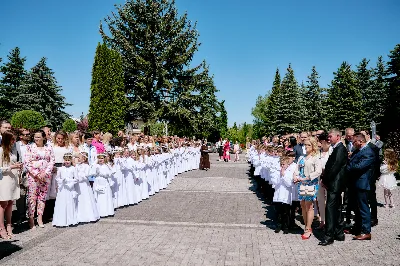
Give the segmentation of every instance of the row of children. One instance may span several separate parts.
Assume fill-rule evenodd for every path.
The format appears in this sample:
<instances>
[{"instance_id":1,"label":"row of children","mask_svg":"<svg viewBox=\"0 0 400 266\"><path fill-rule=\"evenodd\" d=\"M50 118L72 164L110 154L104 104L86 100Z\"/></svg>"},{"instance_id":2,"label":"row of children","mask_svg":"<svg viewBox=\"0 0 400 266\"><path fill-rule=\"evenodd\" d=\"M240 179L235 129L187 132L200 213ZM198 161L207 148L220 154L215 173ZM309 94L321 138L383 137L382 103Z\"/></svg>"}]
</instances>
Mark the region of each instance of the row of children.
<instances>
[{"instance_id":1,"label":"row of children","mask_svg":"<svg viewBox=\"0 0 400 266\"><path fill-rule=\"evenodd\" d=\"M200 160L200 146L178 148L164 151L160 148L157 153L151 155L147 152L133 151L117 147L109 154L98 154L96 164L88 165L88 153L82 151L77 157L70 153L64 154L63 166L57 170L56 179L58 189L52 222L53 226L62 227L97 221L101 217L114 216L115 209L120 207L137 204L143 200L165 188L169 185L176 175L188 171L198 169ZM94 177L94 183L89 182L88 177Z\"/></svg>"},{"instance_id":2,"label":"row of children","mask_svg":"<svg viewBox=\"0 0 400 266\"><path fill-rule=\"evenodd\" d=\"M274 202L277 222L276 232L283 230L284 234L288 233L290 228L296 227L295 222L296 208L299 208L298 191L298 187L294 181L293 177L298 168L295 162L295 153L292 151L285 151L283 147L269 146L262 144L257 146L252 145L249 151L249 161L253 167L253 175L258 178L257 182L260 186L262 191L269 202Z\"/></svg>"}]
</instances>

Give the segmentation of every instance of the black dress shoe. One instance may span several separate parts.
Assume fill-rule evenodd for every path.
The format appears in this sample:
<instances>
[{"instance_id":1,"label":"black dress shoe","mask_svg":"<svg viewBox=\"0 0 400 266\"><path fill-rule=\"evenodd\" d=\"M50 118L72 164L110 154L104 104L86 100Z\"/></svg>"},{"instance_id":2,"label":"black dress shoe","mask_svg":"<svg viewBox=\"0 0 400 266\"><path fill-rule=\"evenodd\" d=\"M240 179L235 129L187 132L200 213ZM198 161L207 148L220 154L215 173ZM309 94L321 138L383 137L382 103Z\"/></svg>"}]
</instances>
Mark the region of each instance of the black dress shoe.
<instances>
[{"instance_id":1,"label":"black dress shoe","mask_svg":"<svg viewBox=\"0 0 400 266\"><path fill-rule=\"evenodd\" d=\"M318 245L322 246L326 246L330 245L334 243L334 240L333 239L329 240L325 239L321 241L321 243L320 241Z\"/></svg>"},{"instance_id":2,"label":"black dress shoe","mask_svg":"<svg viewBox=\"0 0 400 266\"><path fill-rule=\"evenodd\" d=\"M276 227L274 232L277 233L279 233L281 231L281 227L279 226Z\"/></svg>"},{"instance_id":3,"label":"black dress shoe","mask_svg":"<svg viewBox=\"0 0 400 266\"><path fill-rule=\"evenodd\" d=\"M283 229L283 234L288 234L289 232L288 228L284 228L286 229Z\"/></svg>"},{"instance_id":4,"label":"black dress shoe","mask_svg":"<svg viewBox=\"0 0 400 266\"><path fill-rule=\"evenodd\" d=\"M335 235L334 240L339 241L345 241L345 235L343 234L344 235L336 236Z\"/></svg>"},{"instance_id":5,"label":"black dress shoe","mask_svg":"<svg viewBox=\"0 0 400 266\"><path fill-rule=\"evenodd\" d=\"M377 225L378 225L378 219L374 219L372 220L371 221L371 227L373 227Z\"/></svg>"}]
</instances>

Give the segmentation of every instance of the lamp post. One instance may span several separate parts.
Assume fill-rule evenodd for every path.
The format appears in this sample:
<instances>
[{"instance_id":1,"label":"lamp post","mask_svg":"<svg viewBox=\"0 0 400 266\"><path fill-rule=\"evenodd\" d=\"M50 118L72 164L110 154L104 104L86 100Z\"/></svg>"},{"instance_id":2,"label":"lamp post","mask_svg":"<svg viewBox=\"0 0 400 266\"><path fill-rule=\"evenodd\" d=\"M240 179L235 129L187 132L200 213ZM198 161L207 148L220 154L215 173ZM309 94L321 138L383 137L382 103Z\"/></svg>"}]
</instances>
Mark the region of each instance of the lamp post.
<instances>
[{"instance_id":1,"label":"lamp post","mask_svg":"<svg viewBox=\"0 0 400 266\"><path fill-rule=\"evenodd\" d=\"M376 124L373 120L370 125L371 127L371 138L374 139L375 139L376 135Z\"/></svg>"}]
</instances>

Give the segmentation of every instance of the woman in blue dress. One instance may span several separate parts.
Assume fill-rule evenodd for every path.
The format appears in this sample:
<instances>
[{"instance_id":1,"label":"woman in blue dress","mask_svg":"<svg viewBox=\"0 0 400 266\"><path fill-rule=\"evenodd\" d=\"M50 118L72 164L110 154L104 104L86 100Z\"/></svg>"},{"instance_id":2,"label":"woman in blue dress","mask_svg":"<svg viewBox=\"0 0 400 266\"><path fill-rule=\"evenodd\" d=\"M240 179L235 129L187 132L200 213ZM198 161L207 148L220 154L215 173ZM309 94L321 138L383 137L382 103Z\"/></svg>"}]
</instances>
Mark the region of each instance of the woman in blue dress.
<instances>
[{"instance_id":1,"label":"woman in blue dress","mask_svg":"<svg viewBox=\"0 0 400 266\"><path fill-rule=\"evenodd\" d=\"M302 235L302 239L309 239L312 233L311 227L314 217L313 203L316 199L319 185L318 184L318 177L322 174L322 169L320 161L317 155L318 147L318 141L314 138L309 138L304 141L304 145L306 150L306 155L299 158L298 163L298 172L295 174L294 181L298 183L298 188L299 196L305 228L304 232Z\"/></svg>"}]
</instances>

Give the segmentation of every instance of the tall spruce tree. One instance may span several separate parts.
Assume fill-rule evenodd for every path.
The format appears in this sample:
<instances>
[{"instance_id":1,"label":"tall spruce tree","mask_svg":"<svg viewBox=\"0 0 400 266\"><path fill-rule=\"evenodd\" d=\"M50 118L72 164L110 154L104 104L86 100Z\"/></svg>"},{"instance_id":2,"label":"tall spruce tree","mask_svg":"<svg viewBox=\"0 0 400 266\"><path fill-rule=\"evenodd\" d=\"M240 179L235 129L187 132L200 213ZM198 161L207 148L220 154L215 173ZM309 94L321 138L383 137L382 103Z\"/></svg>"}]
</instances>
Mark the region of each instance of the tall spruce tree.
<instances>
[{"instance_id":1,"label":"tall spruce tree","mask_svg":"<svg viewBox=\"0 0 400 266\"><path fill-rule=\"evenodd\" d=\"M366 104L367 121L372 121L376 122L378 131L380 129L383 121L386 103L388 99L387 92L387 83L385 79L386 73L386 68L382 56L379 56L377 61L376 66L372 71L372 79L369 93L368 94Z\"/></svg>"},{"instance_id":2,"label":"tall spruce tree","mask_svg":"<svg viewBox=\"0 0 400 266\"><path fill-rule=\"evenodd\" d=\"M19 47L12 49L7 57L9 61L0 67L0 71L3 75L0 81L0 117L10 119L13 113L17 111L17 106L14 100L16 96L20 93L19 90L25 79L26 74L25 65L26 58L21 56Z\"/></svg>"},{"instance_id":3,"label":"tall spruce tree","mask_svg":"<svg viewBox=\"0 0 400 266\"><path fill-rule=\"evenodd\" d=\"M389 136L389 133L400 133L400 123L397 121L400 121L400 44L397 44L394 49L390 52L389 56L389 60L387 63L387 75L386 80L388 84L387 98L386 105L385 115L382 121L382 129L384 134ZM397 141L398 144L398 138Z\"/></svg>"},{"instance_id":4,"label":"tall spruce tree","mask_svg":"<svg viewBox=\"0 0 400 266\"><path fill-rule=\"evenodd\" d=\"M324 101L324 93L323 88L320 87L318 79L320 78L315 66L313 66L311 72L310 76L306 77L308 78L306 82L307 84L305 94L305 101L304 105L306 106L308 123L309 127L306 129L311 130L316 130L325 129L327 126L326 119L326 115Z\"/></svg>"},{"instance_id":5,"label":"tall spruce tree","mask_svg":"<svg viewBox=\"0 0 400 266\"><path fill-rule=\"evenodd\" d=\"M276 113L277 133L283 134L297 132L301 130L301 112L305 111L301 105L301 97L298 84L295 78L293 70L290 63L288 69L287 67L287 72L284 77L280 88L280 92L277 98Z\"/></svg>"},{"instance_id":6,"label":"tall spruce tree","mask_svg":"<svg viewBox=\"0 0 400 266\"><path fill-rule=\"evenodd\" d=\"M281 78L279 70L277 67L276 71L272 88L270 94L265 96L266 100L265 107L265 119L264 124L266 133L270 135L275 134L277 131L276 114L276 110L278 102L278 98L280 93L281 82Z\"/></svg>"},{"instance_id":7,"label":"tall spruce tree","mask_svg":"<svg viewBox=\"0 0 400 266\"><path fill-rule=\"evenodd\" d=\"M304 111L300 112L299 117L299 127L301 131L303 131L310 130L311 126L311 122L309 118L309 114L307 112L307 88L303 81L302 81L299 87L299 98L300 106L302 106Z\"/></svg>"},{"instance_id":8,"label":"tall spruce tree","mask_svg":"<svg viewBox=\"0 0 400 266\"><path fill-rule=\"evenodd\" d=\"M328 90L328 103L330 110L329 122L331 126L340 129L338 130L343 130L348 127L352 127L360 130L365 124L364 119L365 117L363 109L363 103L361 93L357 87L356 74L351 68L351 65L346 62L343 62L336 73L334 71L334 77Z\"/></svg>"},{"instance_id":9,"label":"tall spruce tree","mask_svg":"<svg viewBox=\"0 0 400 266\"><path fill-rule=\"evenodd\" d=\"M365 124L361 125L360 124L361 128L367 128L371 122L372 120L372 116L370 113L370 107L369 109L371 99L374 95L372 89L372 82L371 78L372 76L372 72L368 67L369 62L370 61L365 58L364 57L357 67L356 75L357 87L361 94L362 99L363 109L365 112L365 118L363 122Z\"/></svg>"},{"instance_id":10,"label":"tall spruce tree","mask_svg":"<svg viewBox=\"0 0 400 266\"><path fill-rule=\"evenodd\" d=\"M89 112L89 128L93 130L102 130L108 132L115 133L124 128L125 124L125 117L128 103L125 95L124 80L122 64L122 59L119 53L109 48L104 44L99 43L96 49L96 53L92 73L91 92Z\"/></svg>"},{"instance_id":11,"label":"tall spruce tree","mask_svg":"<svg viewBox=\"0 0 400 266\"><path fill-rule=\"evenodd\" d=\"M46 124L51 125L53 129L61 128L63 122L68 118L68 114L64 110L69 104L65 102L65 97L61 95L61 88L57 83L53 70L47 66L47 60L44 56L28 73L25 80L22 85L20 85L19 93L14 97L15 109L16 111L27 110L33 110L42 114L45 120Z\"/></svg>"},{"instance_id":12,"label":"tall spruce tree","mask_svg":"<svg viewBox=\"0 0 400 266\"><path fill-rule=\"evenodd\" d=\"M103 24L100 25L100 32L105 43L122 54L125 82L125 91L130 101L130 107L128 111L128 120L142 118L145 122L159 119L159 112L172 97L185 97L191 94L191 83L194 73L199 70L200 66L190 70L188 66L199 46L198 40L198 32L188 19L186 14L179 16L174 1L166 0L129 0L123 5L117 7L117 11L105 19L110 35L103 30ZM173 85L185 81L188 86L178 87ZM187 106L178 106L173 102L173 108L186 108ZM185 111L190 113L192 107Z\"/></svg>"}]
</instances>

